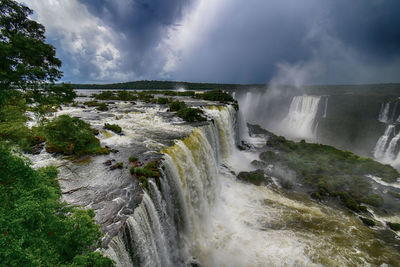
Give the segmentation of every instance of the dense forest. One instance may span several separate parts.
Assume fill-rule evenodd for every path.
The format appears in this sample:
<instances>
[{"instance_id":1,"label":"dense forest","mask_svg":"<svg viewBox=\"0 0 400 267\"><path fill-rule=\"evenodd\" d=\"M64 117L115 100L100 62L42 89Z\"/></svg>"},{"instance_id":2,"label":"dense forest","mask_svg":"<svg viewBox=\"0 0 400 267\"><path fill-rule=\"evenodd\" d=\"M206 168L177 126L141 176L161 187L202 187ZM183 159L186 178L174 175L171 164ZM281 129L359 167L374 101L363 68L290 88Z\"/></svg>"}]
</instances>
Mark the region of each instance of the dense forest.
<instances>
[{"instance_id":1,"label":"dense forest","mask_svg":"<svg viewBox=\"0 0 400 267\"><path fill-rule=\"evenodd\" d=\"M146 80L121 83L103 84L71 84L72 88L77 89L140 89L163 90L168 90L182 88L189 90L213 90L217 89L222 90L247 90L251 89L258 90L264 90L267 88L271 88L271 86L266 84L234 84L212 83L197 83L178 81L168 81ZM279 90L285 93L303 93L321 95L321 94L334 95L345 95L349 94L364 95L383 95L387 96L394 95L398 95L400 91L400 84L396 83L390 83L388 84L375 84L353 85L314 85L304 86L300 88L295 88L292 86L279 86Z\"/></svg>"},{"instance_id":2,"label":"dense forest","mask_svg":"<svg viewBox=\"0 0 400 267\"><path fill-rule=\"evenodd\" d=\"M265 88L265 84L229 84L207 83L196 83L176 81L166 81L146 80L141 81L137 81L121 83L105 84L71 84L73 88L78 89L169 89L174 89L183 88L191 90L202 90L215 89L230 90L237 89L260 88Z\"/></svg>"}]
</instances>

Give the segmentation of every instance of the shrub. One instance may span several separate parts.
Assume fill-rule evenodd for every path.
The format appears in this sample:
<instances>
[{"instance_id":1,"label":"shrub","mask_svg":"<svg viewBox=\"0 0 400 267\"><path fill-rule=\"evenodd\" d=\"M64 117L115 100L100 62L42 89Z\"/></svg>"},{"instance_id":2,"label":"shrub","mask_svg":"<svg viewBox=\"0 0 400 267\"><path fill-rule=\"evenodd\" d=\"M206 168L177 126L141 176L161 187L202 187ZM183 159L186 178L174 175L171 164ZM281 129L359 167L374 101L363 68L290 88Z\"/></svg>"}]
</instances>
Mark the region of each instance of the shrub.
<instances>
[{"instance_id":1,"label":"shrub","mask_svg":"<svg viewBox=\"0 0 400 267\"><path fill-rule=\"evenodd\" d=\"M233 102L235 101L233 97L229 94L224 92L221 90L211 90L213 91L208 91L204 93L197 95L201 98L205 100L215 101L228 102Z\"/></svg>"},{"instance_id":2,"label":"shrub","mask_svg":"<svg viewBox=\"0 0 400 267\"><path fill-rule=\"evenodd\" d=\"M143 189L147 189L148 191L148 178L145 176L140 176L139 179L140 184Z\"/></svg>"},{"instance_id":3,"label":"shrub","mask_svg":"<svg viewBox=\"0 0 400 267\"><path fill-rule=\"evenodd\" d=\"M139 159L135 156L130 156L129 158L129 162L137 162L138 160Z\"/></svg>"},{"instance_id":4,"label":"shrub","mask_svg":"<svg viewBox=\"0 0 400 267\"><path fill-rule=\"evenodd\" d=\"M200 109L196 108L185 108L178 110L176 114L181 118L184 120L188 122L197 122L206 121L207 119L201 115L202 113L202 111Z\"/></svg>"},{"instance_id":5,"label":"shrub","mask_svg":"<svg viewBox=\"0 0 400 267\"><path fill-rule=\"evenodd\" d=\"M247 172L240 172L237 177L240 180L244 181L257 185L261 185L262 182L263 184L264 178L264 171L262 170L255 170L257 171Z\"/></svg>"},{"instance_id":6,"label":"shrub","mask_svg":"<svg viewBox=\"0 0 400 267\"><path fill-rule=\"evenodd\" d=\"M375 221L368 218L362 217L361 216L359 217L364 224L369 227L372 227L376 225Z\"/></svg>"},{"instance_id":7,"label":"shrub","mask_svg":"<svg viewBox=\"0 0 400 267\"><path fill-rule=\"evenodd\" d=\"M171 112L175 112L186 108L187 106L185 102L181 101L174 101L170 103L169 106Z\"/></svg>"},{"instance_id":8,"label":"shrub","mask_svg":"<svg viewBox=\"0 0 400 267\"><path fill-rule=\"evenodd\" d=\"M131 167L130 172L132 174L138 177L144 176L147 177L153 177L157 178L159 176L158 169L158 165L159 165L158 161L154 161L147 163L143 168L139 167Z\"/></svg>"},{"instance_id":9,"label":"shrub","mask_svg":"<svg viewBox=\"0 0 400 267\"><path fill-rule=\"evenodd\" d=\"M100 103L98 104L96 109L100 111L108 111L108 107L106 103Z\"/></svg>"},{"instance_id":10,"label":"shrub","mask_svg":"<svg viewBox=\"0 0 400 267\"><path fill-rule=\"evenodd\" d=\"M118 96L119 101L120 100L127 101L137 100L137 96L130 92L125 90L122 90L117 92Z\"/></svg>"},{"instance_id":11,"label":"shrub","mask_svg":"<svg viewBox=\"0 0 400 267\"><path fill-rule=\"evenodd\" d=\"M122 131L122 129L119 125L115 124L111 124L105 123L104 128L112 131L116 133L121 133Z\"/></svg>"},{"instance_id":12,"label":"shrub","mask_svg":"<svg viewBox=\"0 0 400 267\"><path fill-rule=\"evenodd\" d=\"M94 224L94 210L79 209L60 202L61 192L57 178L58 170L54 167L48 167L37 170L32 169L26 161L11 154L9 150L0 145L0 193L0 234L0 257L2 266L70 266L74 263L92 263L92 266L112 266L112 261L106 258L99 253L92 251L100 245L101 232L98 225Z\"/></svg>"},{"instance_id":13,"label":"shrub","mask_svg":"<svg viewBox=\"0 0 400 267\"><path fill-rule=\"evenodd\" d=\"M89 101L83 103L89 107L99 106L97 105L99 104L98 101L94 100L93 100Z\"/></svg>"},{"instance_id":14,"label":"shrub","mask_svg":"<svg viewBox=\"0 0 400 267\"><path fill-rule=\"evenodd\" d=\"M47 140L46 149L49 153L60 152L68 155L75 154L79 155L90 154L108 153L108 149L101 148L99 140L93 135L93 129L91 129L89 124L77 118L72 118L67 115L61 115L43 126L42 129Z\"/></svg>"},{"instance_id":15,"label":"shrub","mask_svg":"<svg viewBox=\"0 0 400 267\"><path fill-rule=\"evenodd\" d=\"M169 100L168 102L168 98L160 97L157 99L157 103L160 104L168 104Z\"/></svg>"},{"instance_id":16,"label":"shrub","mask_svg":"<svg viewBox=\"0 0 400 267\"><path fill-rule=\"evenodd\" d=\"M400 223L398 223L386 222L386 223L392 230L396 231L400 231Z\"/></svg>"},{"instance_id":17,"label":"shrub","mask_svg":"<svg viewBox=\"0 0 400 267\"><path fill-rule=\"evenodd\" d=\"M147 92L143 91L144 92L139 92L138 94L138 98L142 101L147 103L151 102L151 100L155 97Z\"/></svg>"},{"instance_id":18,"label":"shrub","mask_svg":"<svg viewBox=\"0 0 400 267\"><path fill-rule=\"evenodd\" d=\"M363 202L372 206L377 207L381 207L384 203L384 201L382 197L376 194L375 194L367 196L364 200L363 198Z\"/></svg>"},{"instance_id":19,"label":"shrub","mask_svg":"<svg viewBox=\"0 0 400 267\"><path fill-rule=\"evenodd\" d=\"M115 92L109 91L104 91L98 94L93 95L94 98L100 100L116 100L117 98L114 93Z\"/></svg>"},{"instance_id":20,"label":"shrub","mask_svg":"<svg viewBox=\"0 0 400 267\"><path fill-rule=\"evenodd\" d=\"M184 91L182 92L176 92L176 95L183 96L188 96L192 97L195 96L195 92L193 91Z\"/></svg>"}]
</instances>

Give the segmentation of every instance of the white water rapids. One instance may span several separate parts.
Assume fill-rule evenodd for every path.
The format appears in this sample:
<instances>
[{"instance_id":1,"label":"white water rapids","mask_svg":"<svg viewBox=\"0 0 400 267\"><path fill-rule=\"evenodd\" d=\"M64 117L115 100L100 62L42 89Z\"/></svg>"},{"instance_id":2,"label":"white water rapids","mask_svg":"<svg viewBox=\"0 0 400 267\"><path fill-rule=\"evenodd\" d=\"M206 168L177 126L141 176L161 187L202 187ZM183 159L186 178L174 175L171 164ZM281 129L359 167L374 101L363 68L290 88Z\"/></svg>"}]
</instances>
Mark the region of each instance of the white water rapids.
<instances>
[{"instance_id":1,"label":"white water rapids","mask_svg":"<svg viewBox=\"0 0 400 267\"><path fill-rule=\"evenodd\" d=\"M68 167L61 170L60 181L63 192L84 185L83 189L64 195L65 201L95 209L97 222L102 224L102 230L106 234L107 246L102 249L103 253L114 260L117 266L197 266L258 266L360 266L379 265L395 261L400 258L393 249L375 243L374 231L364 226L359 219L348 212L326 206L312 200L306 195L295 195L275 187L257 186L239 181L234 174L246 170L252 170L251 161L259 157L255 151L238 151L235 142L241 138L236 137L238 124L242 133L245 128L238 120L236 112L232 106L218 106L204 105L203 110L210 120L209 124L196 127L182 124L169 116L163 107L130 104L120 102L108 112L99 112L93 120L91 115L94 110L81 117L99 128L106 122L118 123L123 129L124 136L103 132L99 136L103 144L118 148L120 152L112 156L122 162L134 153L144 159L161 150L163 159L159 185L150 179L149 188L141 195L127 170L108 171L102 164L108 156L99 156L86 163L66 163L65 159L58 158L54 159L46 152L34 157L36 166L41 166L50 161ZM301 110L307 110L307 114L314 114L319 100L312 97L308 100L299 100L293 109L299 113L295 117L313 125L311 116L302 114ZM255 139L247 134L245 140L262 147L261 137ZM60 112L75 115L84 114L82 109L66 109ZM139 194L141 200L139 205L132 204Z\"/></svg>"}]
</instances>

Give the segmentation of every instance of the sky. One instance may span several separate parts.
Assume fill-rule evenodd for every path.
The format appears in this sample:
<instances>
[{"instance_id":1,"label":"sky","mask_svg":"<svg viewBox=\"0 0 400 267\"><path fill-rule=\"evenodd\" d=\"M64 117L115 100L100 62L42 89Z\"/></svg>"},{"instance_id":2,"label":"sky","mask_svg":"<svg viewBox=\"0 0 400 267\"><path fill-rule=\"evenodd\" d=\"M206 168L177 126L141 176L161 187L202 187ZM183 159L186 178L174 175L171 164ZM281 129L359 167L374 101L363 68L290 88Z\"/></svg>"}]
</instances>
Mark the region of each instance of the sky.
<instances>
[{"instance_id":1,"label":"sky","mask_svg":"<svg viewBox=\"0 0 400 267\"><path fill-rule=\"evenodd\" d=\"M140 80L174 80L200 82L239 83L266 83L277 80L288 83L325 84L377 83L400 82L400 0L205 0L18 0L34 10L32 17L46 27L46 40L57 48L57 55L63 62L64 81L76 83L104 83Z\"/></svg>"}]
</instances>

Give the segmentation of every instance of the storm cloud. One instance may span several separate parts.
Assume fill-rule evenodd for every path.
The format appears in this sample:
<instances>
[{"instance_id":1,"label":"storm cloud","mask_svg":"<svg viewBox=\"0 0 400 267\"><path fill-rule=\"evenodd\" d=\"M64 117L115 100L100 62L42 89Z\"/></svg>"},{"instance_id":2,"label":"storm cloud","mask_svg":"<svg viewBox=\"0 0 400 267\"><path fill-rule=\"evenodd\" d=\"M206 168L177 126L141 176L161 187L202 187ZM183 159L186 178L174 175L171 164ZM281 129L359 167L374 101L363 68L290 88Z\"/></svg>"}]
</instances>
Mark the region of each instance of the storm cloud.
<instances>
[{"instance_id":1,"label":"storm cloud","mask_svg":"<svg viewBox=\"0 0 400 267\"><path fill-rule=\"evenodd\" d=\"M245 83L265 83L278 76L284 81L285 71L289 74L301 73L303 83L351 83L374 82L400 82L400 17L397 13L400 8L400 2L395 0L301 0L266 1L262 0L119 0L71 0L67 1L45 0L24 0L26 4L36 11L34 17L46 26L48 41L56 46L58 55L63 62L64 80L75 82L111 82L144 79L163 79L214 82ZM288 77L288 83L298 78Z\"/></svg>"}]
</instances>

